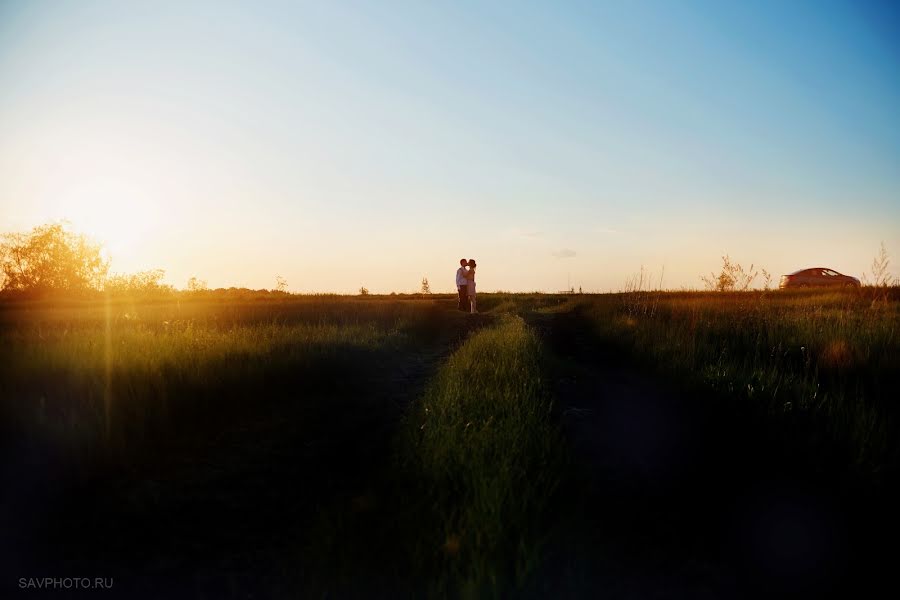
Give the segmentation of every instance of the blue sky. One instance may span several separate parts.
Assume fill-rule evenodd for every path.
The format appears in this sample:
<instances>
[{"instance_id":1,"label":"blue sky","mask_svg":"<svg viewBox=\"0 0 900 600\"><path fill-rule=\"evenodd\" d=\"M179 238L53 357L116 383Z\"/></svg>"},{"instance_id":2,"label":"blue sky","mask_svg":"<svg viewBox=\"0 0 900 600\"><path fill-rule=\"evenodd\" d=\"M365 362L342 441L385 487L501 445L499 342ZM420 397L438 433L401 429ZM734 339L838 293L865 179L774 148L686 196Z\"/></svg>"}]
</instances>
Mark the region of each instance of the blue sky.
<instances>
[{"instance_id":1,"label":"blue sky","mask_svg":"<svg viewBox=\"0 0 900 600\"><path fill-rule=\"evenodd\" d=\"M882 239L895 258L900 250L900 9L890 3L840 2L508 2L234 3L0 2L0 231L20 230L62 217L107 243L117 271L162 267L176 286L195 274L215 286L273 287L275 274L284 275L293 291L412 291L426 275L435 290L450 290L458 257L477 258L481 290L554 291L571 284L595 291L618 290L642 265L673 288L700 286L699 275L716 268L723 253L778 274L820 264L858 276L867 269Z\"/></svg>"}]
</instances>

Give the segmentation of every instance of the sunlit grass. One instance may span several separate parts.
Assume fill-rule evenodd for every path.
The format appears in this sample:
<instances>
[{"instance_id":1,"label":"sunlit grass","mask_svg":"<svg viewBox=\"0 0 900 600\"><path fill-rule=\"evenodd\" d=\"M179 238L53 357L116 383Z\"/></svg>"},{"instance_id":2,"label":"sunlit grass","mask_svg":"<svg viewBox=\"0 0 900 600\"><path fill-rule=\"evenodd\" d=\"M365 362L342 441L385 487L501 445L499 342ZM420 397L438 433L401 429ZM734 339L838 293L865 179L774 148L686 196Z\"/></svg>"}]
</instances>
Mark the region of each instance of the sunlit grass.
<instances>
[{"instance_id":1,"label":"sunlit grass","mask_svg":"<svg viewBox=\"0 0 900 600\"><path fill-rule=\"evenodd\" d=\"M304 395L328 388L337 393L353 381L352 374L365 371L368 356L407 344L430 331L434 306L429 303L359 303L311 301L219 305L198 303L116 304L108 308L101 303L70 306L6 308L2 337L0 397L8 428L18 436L38 436L69 448L117 453L141 445L151 433L180 428L241 403L262 403L288 395L293 402L303 402Z\"/></svg>"}]
</instances>

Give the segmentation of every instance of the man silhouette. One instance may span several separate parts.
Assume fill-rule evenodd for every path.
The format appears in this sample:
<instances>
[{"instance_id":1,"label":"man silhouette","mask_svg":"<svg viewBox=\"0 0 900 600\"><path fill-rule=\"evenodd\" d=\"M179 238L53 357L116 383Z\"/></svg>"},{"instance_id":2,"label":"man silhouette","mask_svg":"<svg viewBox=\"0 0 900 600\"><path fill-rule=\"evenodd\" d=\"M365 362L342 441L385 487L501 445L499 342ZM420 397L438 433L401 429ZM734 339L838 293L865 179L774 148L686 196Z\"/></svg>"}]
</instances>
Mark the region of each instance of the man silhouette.
<instances>
[{"instance_id":1,"label":"man silhouette","mask_svg":"<svg viewBox=\"0 0 900 600\"><path fill-rule=\"evenodd\" d=\"M458 290L458 309L462 311L469 312L470 308L468 297L468 281L466 277L466 270L465 268L468 263L467 259L460 259L460 266L456 273L456 283Z\"/></svg>"}]
</instances>

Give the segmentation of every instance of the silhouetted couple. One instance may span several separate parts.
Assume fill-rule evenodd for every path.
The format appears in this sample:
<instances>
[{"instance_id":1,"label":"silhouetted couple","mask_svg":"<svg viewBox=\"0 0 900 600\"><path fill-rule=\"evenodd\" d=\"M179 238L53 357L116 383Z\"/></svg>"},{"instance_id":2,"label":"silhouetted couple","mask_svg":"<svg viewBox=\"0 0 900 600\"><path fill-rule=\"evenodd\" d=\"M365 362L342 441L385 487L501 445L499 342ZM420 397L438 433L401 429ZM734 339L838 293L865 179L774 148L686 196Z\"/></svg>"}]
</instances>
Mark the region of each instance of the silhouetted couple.
<instances>
[{"instance_id":1,"label":"silhouetted couple","mask_svg":"<svg viewBox=\"0 0 900 600\"><path fill-rule=\"evenodd\" d=\"M476 263L474 259L466 259L460 259L460 266L456 274L456 283L458 290L458 310L477 313L476 304L476 288L475 277Z\"/></svg>"}]
</instances>

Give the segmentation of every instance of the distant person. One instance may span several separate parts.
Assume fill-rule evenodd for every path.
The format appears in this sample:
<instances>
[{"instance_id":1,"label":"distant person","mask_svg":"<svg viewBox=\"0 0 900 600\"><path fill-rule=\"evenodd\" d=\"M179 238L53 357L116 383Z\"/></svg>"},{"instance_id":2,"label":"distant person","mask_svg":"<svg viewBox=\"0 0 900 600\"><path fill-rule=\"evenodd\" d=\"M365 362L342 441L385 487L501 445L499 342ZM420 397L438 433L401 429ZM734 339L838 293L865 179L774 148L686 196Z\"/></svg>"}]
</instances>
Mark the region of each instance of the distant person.
<instances>
[{"instance_id":1,"label":"distant person","mask_svg":"<svg viewBox=\"0 0 900 600\"><path fill-rule=\"evenodd\" d=\"M476 261L473 259L469 259L468 264L468 270L466 271L468 303L469 303L471 313L473 314L477 313L476 300L476 288L475 277Z\"/></svg>"},{"instance_id":2,"label":"distant person","mask_svg":"<svg viewBox=\"0 0 900 600\"><path fill-rule=\"evenodd\" d=\"M458 310L469 312L470 308L468 297L468 281L466 267L468 263L467 259L463 258L460 261L460 266L456 273L456 283L458 290Z\"/></svg>"}]
</instances>

